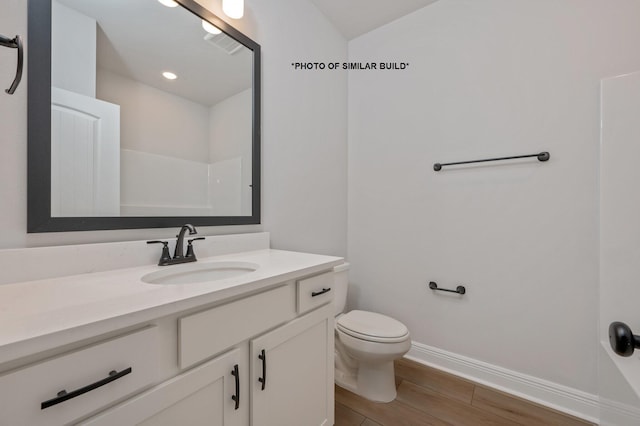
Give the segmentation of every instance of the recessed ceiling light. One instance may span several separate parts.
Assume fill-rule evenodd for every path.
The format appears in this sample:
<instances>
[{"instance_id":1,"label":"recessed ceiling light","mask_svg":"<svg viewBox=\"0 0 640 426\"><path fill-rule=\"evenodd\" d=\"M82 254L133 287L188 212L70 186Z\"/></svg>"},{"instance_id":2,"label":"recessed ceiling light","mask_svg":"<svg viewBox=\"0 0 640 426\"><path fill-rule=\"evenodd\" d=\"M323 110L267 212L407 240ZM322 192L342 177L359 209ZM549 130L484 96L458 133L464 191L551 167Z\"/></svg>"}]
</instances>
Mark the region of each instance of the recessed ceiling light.
<instances>
[{"instance_id":1,"label":"recessed ceiling light","mask_svg":"<svg viewBox=\"0 0 640 426\"><path fill-rule=\"evenodd\" d=\"M211 34L216 35L221 33L221 30L210 23L204 20L202 20L202 26L204 30Z\"/></svg>"},{"instance_id":2,"label":"recessed ceiling light","mask_svg":"<svg viewBox=\"0 0 640 426\"><path fill-rule=\"evenodd\" d=\"M167 7L171 7L171 8L179 6L178 5L178 3L173 0L158 0L161 4Z\"/></svg>"},{"instance_id":3,"label":"recessed ceiling light","mask_svg":"<svg viewBox=\"0 0 640 426\"><path fill-rule=\"evenodd\" d=\"M176 74L171 72L166 71L162 73L163 77L164 77L169 80L173 80L177 79L177 75Z\"/></svg>"}]
</instances>

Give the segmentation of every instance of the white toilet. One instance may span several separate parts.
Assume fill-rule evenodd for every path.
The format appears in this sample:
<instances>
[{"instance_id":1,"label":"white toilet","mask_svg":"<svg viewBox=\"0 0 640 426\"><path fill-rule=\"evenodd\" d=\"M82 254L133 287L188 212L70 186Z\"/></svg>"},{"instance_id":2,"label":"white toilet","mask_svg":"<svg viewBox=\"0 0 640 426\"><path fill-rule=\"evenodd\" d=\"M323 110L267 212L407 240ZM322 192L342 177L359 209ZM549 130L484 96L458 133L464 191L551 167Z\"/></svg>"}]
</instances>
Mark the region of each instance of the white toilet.
<instances>
[{"instance_id":1,"label":"white toilet","mask_svg":"<svg viewBox=\"0 0 640 426\"><path fill-rule=\"evenodd\" d=\"M335 276L334 294L335 314L335 380L336 384L368 399L380 402L389 402L395 399L396 393L393 361L407 353L411 345L410 335L406 326L400 322L387 316L371 312L356 310L343 314L347 297L349 264L345 263L334 268Z\"/></svg>"}]
</instances>

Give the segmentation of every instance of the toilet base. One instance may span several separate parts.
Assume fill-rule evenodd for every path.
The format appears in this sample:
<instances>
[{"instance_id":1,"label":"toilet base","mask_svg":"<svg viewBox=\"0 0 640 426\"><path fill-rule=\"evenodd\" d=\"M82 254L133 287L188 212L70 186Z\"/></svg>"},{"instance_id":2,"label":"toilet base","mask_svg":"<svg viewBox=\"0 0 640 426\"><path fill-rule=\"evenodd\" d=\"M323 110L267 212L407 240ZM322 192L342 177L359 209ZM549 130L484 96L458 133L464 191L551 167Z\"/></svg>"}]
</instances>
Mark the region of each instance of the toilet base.
<instances>
[{"instance_id":1,"label":"toilet base","mask_svg":"<svg viewBox=\"0 0 640 426\"><path fill-rule=\"evenodd\" d=\"M380 364L369 365L361 363L358 370L357 386L359 391L358 394L370 400L378 402L390 402L394 400L397 394L395 385L394 368L393 361Z\"/></svg>"},{"instance_id":2,"label":"toilet base","mask_svg":"<svg viewBox=\"0 0 640 426\"><path fill-rule=\"evenodd\" d=\"M397 395L395 384L394 369L393 361L381 363L369 365L362 363L358 366L357 373L354 374L336 369L335 374L335 383L339 386L372 401L387 403L393 401Z\"/></svg>"},{"instance_id":3,"label":"toilet base","mask_svg":"<svg viewBox=\"0 0 640 426\"><path fill-rule=\"evenodd\" d=\"M355 376L338 370L336 368L334 381L336 385L347 390L357 394L357 380Z\"/></svg>"}]
</instances>

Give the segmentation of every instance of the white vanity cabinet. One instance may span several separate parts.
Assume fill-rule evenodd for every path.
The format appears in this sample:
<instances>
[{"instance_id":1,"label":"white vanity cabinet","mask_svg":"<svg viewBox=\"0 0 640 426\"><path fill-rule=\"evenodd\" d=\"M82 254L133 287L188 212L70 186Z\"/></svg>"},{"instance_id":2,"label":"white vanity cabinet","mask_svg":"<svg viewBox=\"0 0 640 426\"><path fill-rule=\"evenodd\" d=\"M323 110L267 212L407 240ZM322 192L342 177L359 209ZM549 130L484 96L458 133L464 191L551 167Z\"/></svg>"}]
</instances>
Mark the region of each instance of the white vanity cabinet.
<instances>
[{"instance_id":1,"label":"white vanity cabinet","mask_svg":"<svg viewBox=\"0 0 640 426\"><path fill-rule=\"evenodd\" d=\"M86 426L140 425L145 426L206 425L213 426L248 426L248 410L244 407L249 401L243 400L241 379L248 373L246 354L240 349L234 349L202 365L192 369L149 390L80 424Z\"/></svg>"},{"instance_id":2,"label":"white vanity cabinet","mask_svg":"<svg viewBox=\"0 0 640 426\"><path fill-rule=\"evenodd\" d=\"M144 328L138 331L64 353L60 355L18 369L5 374L0 374L0 426L50 426L67 424L120 399L130 396L158 380L157 352L158 348L158 328L153 326Z\"/></svg>"},{"instance_id":3,"label":"white vanity cabinet","mask_svg":"<svg viewBox=\"0 0 640 426\"><path fill-rule=\"evenodd\" d=\"M333 403L334 383L333 352L333 311L331 305L326 305L322 308L313 311L251 341L251 377L253 381L251 387L251 425L256 426L325 426L332 425L334 412Z\"/></svg>"},{"instance_id":4,"label":"white vanity cabinet","mask_svg":"<svg viewBox=\"0 0 640 426\"><path fill-rule=\"evenodd\" d=\"M333 325L332 292L325 290L332 285L332 272L292 280L208 308L175 315L176 327L161 332L175 333L177 374L145 391L78 423L85 426L139 425L158 426L201 426L330 426L334 419L333 392ZM161 377L168 377L167 372L162 372Z\"/></svg>"}]
</instances>

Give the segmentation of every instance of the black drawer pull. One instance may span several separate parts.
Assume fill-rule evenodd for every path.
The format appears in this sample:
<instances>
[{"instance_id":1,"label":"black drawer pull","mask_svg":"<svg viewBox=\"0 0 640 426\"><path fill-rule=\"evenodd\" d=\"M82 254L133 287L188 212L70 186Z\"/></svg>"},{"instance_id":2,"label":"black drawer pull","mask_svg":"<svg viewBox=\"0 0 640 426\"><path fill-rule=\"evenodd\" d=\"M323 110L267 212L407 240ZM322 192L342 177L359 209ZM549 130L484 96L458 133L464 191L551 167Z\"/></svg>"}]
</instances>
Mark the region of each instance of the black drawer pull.
<instances>
[{"instance_id":1,"label":"black drawer pull","mask_svg":"<svg viewBox=\"0 0 640 426\"><path fill-rule=\"evenodd\" d=\"M64 390L58 392L57 397L41 403L41 409L45 409L61 403L96 389L116 380L132 372L132 368L130 367L119 372L114 370L109 372L109 376L101 380L71 392Z\"/></svg>"},{"instance_id":2,"label":"black drawer pull","mask_svg":"<svg viewBox=\"0 0 640 426\"><path fill-rule=\"evenodd\" d=\"M240 398L240 394L239 369L238 364L236 364L231 372L231 373L235 378L235 393L236 394L231 397L234 402L235 400L235 410L239 410Z\"/></svg>"},{"instance_id":3,"label":"black drawer pull","mask_svg":"<svg viewBox=\"0 0 640 426\"><path fill-rule=\"evenodd\" d=\"M262 384L261 389L261 390L265 390L266 384L266 354L264 348L258 356L258 358L263 361L262 362L262 377L261 377L257 380Z\"/></svg>"},{"instance_id":4,"label":"black drawer pull","mask_svg":"<svg viewBox=\"0 0 640 426\"><path fill-rule=\"evenodd\" d=\"M311 295L313 297L315 297L326 293L332 290L330 289L332 288L323 288L322 291L316 292L312 292Z\"/></svg>"}]
</instances>

